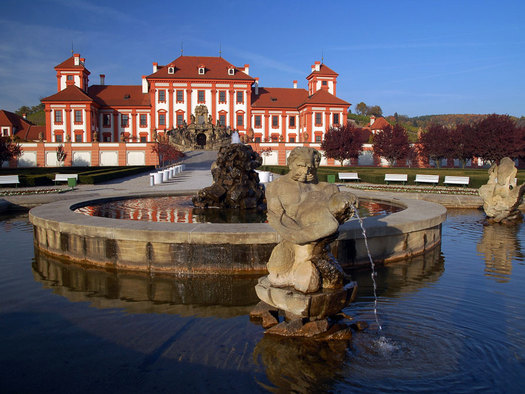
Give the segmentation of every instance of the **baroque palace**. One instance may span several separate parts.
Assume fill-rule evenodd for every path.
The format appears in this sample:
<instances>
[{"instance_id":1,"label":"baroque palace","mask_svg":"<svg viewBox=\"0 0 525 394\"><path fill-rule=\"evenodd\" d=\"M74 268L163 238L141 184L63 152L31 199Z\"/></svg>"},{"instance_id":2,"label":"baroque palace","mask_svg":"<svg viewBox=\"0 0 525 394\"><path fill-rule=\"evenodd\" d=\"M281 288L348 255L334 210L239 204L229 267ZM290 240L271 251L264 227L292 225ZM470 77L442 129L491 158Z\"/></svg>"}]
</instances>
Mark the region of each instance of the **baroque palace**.
<instances>
[{"instance_id":1,"label":"baroque palace","mask_svg":"<svg viewBox=\"0 0 525 394\"><path fill-rule=\"evenodd\" d=\"M308 90L298 89L296 80L292 88L271 88L259 87L258 79L249 75L249 65L236 67L220 57L205 57L181 56L163 67L154 62L152 75L142 76L142 85L105 85L105 75L100 75L100 84L89 85L89 72L79 54L73 56L55 67L57 74L57 93L42 100L46 111L46 140L52 142L90 142L94 141L109 142L150 142L170 130L195 121L196 106L206 106L212 123L238 130L240 135L249 135L252 142L321 142L323 135L330 126L346 123L347 110L350 104L336 97L337 73L317 61L311 68L311 73L307 76Z\"/></svg>"},{"instance_id":2,"label":"baroque palace","mask_svg":"<svg viewBox=\"0 0 525 394\"><path fill-rule=\"evenodd\" d=\"M158 165L158 157L153 148L157 141L167 140L167 136L183 129L196 130L199 123L212 126L217 130L237 131L242 141L249 143L258 151L264 151L265 164L285 164L287 155L296 146L307 145L319 148L325 133L330 127L345 124L350 104L336 96L338 74L320 62L315 62L307 76L308 89L299 89L295 80L291 88L272 88L259 86L258 78L250 76L249 64L238 68L221 57L181 56L166 65L153 64L152 74L142 77L140 85L105 85L105 75L101 74L98 84L89 84L90 71L86 68L85 60L77 53L56 66L57 93L43 99L46 117L45 132L41 131L28 142L23 144L23 155L9 166L57 166L56 151L61 144L66 153L65 166L134 165ZM206 137L197 142L206 149ZM333 160L323 158L322 163L332 165ZM213 148L210 140L207 148Z\"/></svg>"}]
</instances>

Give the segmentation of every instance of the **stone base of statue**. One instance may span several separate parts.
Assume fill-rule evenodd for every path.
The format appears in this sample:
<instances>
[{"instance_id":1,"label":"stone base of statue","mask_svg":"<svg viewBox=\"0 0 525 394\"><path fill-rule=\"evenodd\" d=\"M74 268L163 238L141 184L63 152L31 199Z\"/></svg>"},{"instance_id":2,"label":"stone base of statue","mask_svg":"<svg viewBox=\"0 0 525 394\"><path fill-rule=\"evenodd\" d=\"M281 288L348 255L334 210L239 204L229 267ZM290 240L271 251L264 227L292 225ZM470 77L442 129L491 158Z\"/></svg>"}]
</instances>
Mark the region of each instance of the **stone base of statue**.
<instances>
[{"instance_id":1,"label":"stone base of statue","mask_svg":"<svg viewBox=\"0 0 525 394\"><path fill-rule=\"evenodd\" d=\"M337 317L341 310L350 304L355 298L357 291L357 286L356 282L350 282L337 289L323 289L315 293L306 294L296 290L292 287L276 287L272 286L267 276L260 278L255 288L258 297L262 300L252 312L250 316L254 320L260 321L268 334L292 337L305 337L319 339L351 339L351 333L350 326ZM285 316L285 320L279 323L278 316L279 312Z\"/></svg>"}]
</instances>

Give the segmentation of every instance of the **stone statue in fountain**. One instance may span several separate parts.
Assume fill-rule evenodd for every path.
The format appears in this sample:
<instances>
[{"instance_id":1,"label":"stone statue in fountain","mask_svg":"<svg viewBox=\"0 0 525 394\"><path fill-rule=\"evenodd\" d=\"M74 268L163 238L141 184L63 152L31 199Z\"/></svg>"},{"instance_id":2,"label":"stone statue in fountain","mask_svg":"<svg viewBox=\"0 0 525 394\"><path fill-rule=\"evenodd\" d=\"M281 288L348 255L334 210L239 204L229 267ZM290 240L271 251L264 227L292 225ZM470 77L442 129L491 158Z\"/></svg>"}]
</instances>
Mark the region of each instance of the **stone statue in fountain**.
<instances>
[{"instance_id":1,"label":"stone statue in fountain","mask_svg":"<svg viewBox=\"0 0 525 394\"><path fill-rule=\"evenodd\" d=\"M493 164L488 171L489 177L488 183L480 187L478 191L483 200L483 208L488 218L487 223L496 223L514 221L521 218L521 214L519 207L525 192L525 183L519 186L517 185L516 178L517 170L513 162L510 158L506 157L501 160L499 165Z\"/></svg>"},{"instance_id":2,"label":"stone statue in fountain","mask_svg":"<svg viewBox=\"0 0 525 394\"><path fill-rule=\"evenodd\" d=\"M281 240L275 247L267 264L269 275L261 278L256 287L257 295L265 304L285 312L288 320L270 329L273 334L300 336L313 336L330 331L333 327L327 318L338 313L353 300L357 287L354 282L348 281L341 267L330 251L330 243L337 238L339 225L343 223L353 215L357 205L357 198L351 193L339 191L336 185L318 181L317 172L321 157L320 152L308 147L298 147L293 150L288 158L289 173L268 184L266 192L268 222L280 235ZM258 318L257 313L252 313L252 317ZM303 324L305 319L311 322ZM264 312L264 305L260 309Z\"/></svg>"},{"instance_id":3,"label":"stone statue in fountain","mask_svg":"<svg viewBox=\"0 0 525 394\"><path fill-rule=\"evenodd\" d=\"M262 211L265 209L264 187L260 184L258 175L254 170L262 164L262 159L259 154L252 149L251 146L238 143L220 148L216 161L212 165L211 170L214 182L213 185L200 190L197 195L192 198L194 206L198 208L216 207L225 208L248 209L256 209Z\"/></svg>"}]
</instances>

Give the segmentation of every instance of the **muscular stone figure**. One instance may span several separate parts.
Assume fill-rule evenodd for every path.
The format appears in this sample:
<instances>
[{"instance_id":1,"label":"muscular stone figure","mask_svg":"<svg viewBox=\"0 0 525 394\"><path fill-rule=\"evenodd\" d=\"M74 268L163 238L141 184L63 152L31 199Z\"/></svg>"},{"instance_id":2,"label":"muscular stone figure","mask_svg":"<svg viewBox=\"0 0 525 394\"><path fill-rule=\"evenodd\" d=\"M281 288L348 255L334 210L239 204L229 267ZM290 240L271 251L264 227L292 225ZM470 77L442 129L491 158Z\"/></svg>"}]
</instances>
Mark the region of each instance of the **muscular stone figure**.
<instances>
[{"instance_id":1,"label":"muscular stone figure","mask_svg":"<svg viewBox=\"0 0 525 394\"><path fill-rule=\"evenodd\" d=\"M280 234L282 240L274 249L267 266L269 273L268 278L272 285L277 287L290 286L304 293L316 292L322 288L336 288L342 286L344 275L342 269L329 251L329 243L336 238L339 225L350 218L353 214L357 199L353 194L339 191L336 185L317 181L317 170L321 156L314 148L300 147L293 150L288 159L289 173L273 182L268 184L266 194L269 224Z\"/></svg>"}]
</instances>

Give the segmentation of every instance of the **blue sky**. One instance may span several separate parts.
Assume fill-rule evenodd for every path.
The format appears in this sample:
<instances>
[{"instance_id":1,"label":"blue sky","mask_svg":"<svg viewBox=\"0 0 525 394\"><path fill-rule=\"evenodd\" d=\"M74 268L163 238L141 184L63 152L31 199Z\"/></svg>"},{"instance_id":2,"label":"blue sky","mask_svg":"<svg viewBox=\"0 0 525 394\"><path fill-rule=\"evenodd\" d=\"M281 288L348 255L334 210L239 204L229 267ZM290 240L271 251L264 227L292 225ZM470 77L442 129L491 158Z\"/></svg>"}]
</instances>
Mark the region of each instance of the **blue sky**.
<instances>
[{"instance_id":1,"label":"blue sky","mask_svg":"<svg viewBox=\"0 0 525 394\"><path fill-rule=\"evenodd\" d=\"M2 0L0 19L0 109L14 110L23 105L37 105L40 99L56 92L55 66L71 56L72 43L75 52L86 58L86 66L91 72L90 83L97 84L101 73L106 74L106 84L140 85L142 76L152 73L152 61L164 65L179 56L182 42L185 55L218 56L220 47L225 59L237 66L250 64L250 75L260 78L260 85L268 87L292 87L292 80L299 80L299 87L305 88L311 64L323 57L324 63L338 73L337 96L355 105L360 102L381 106L386 116L395 112L411 116L452 113L497 113L525 117L525 1L420 0L332 1L248 1L227 0L217 1L116 1L68 0L24 1Z\"/></svg>"}]
</instances>

